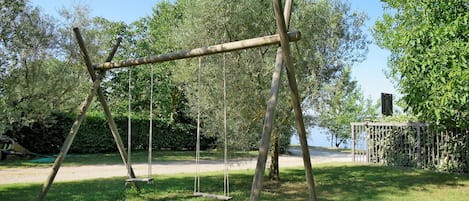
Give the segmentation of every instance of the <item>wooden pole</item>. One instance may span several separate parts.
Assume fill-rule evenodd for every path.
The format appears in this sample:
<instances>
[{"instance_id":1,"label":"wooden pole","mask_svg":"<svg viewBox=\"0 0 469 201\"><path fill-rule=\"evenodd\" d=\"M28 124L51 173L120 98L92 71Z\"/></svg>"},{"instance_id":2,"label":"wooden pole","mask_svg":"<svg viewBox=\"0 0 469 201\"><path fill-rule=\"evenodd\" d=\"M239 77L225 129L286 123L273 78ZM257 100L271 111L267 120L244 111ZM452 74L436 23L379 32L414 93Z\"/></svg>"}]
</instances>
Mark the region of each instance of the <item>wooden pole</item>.
<instances>
[{"instance_id":1,"label":"wooden pole","mask_svg":"<svg viewBox=\"0 0 469 201\"><path fill-rule=\"evenodd\" d=\"M117 68L129 67L143 64L158 63L175 60L196 57L202 56L245 49L271 45L275 44L279 44L280 40L280 34L275 35L267 36L244 40L232 42L216 45L211 46L179 51L175 52L156 55L143 57L132 59L125 60L112 62L106 62L95 66L95 69L100 70L107 70ZM292 32L288 34L289 41L296 41L300 40L301 36L300 32Z\"/></svg>"},{"instance_id":2,"label":"wooden pole","mask_svg":"<svg viewBox=\"0 0 469 201\"><path fill-rule=\"evenodd\" d=\"M135 178L134 172L131 166L127 165L127 160L128 156L125 150L122 140L120 136L115 122L113 118L106 99L103 92L101 88L98 88L97 92L99 100L102 106L111 131L119 151L122 160L126 167L130 168L129 172L131 173L130 176L131 178ZM84 60L92 80L97 79L94 71L89 57L82 37L78 28L74 28L75 35L77 39L78 43L83 54ZM112 57L108 57L109 60L112 60Z\"/></svg>"},{"instance_id":3,"label":"wooden pole","mask_svg":"<svg viewBox=\"0 0 469 201\"><path fill-rule=\"evenodd\" d=\"M65 157L69 150L82 122L86 116L86 113L96 93L96 92L100 85L101 80L101 76L94 81L92 87L89 92L87 98L81 103L80 111L70 130L69 134L68 134L60 151L52 167L52 171L49 175L41 190L40 194L37 201L43 201L49 190L56 176Z\"/></svg>"},{"instance_id":4,"label":"wooden pole","mask_svg":"<svg viewBox=\"0 0 469 201\"><path fill-rule=\"evenodd\" d=\"M272 78L272 83L270 97L267 103L267 107L265 117L259 149L259 153L257 162L256 169L251 189L250 200L255 201L259 200L260 194L262 187L263 179L265 170L269 147L269 143L271 138L271 133L274 119L275 119L276 106L278 98L278 93L280 85L280 81L282 73L283 62L282 55L280 47L277 51L277 54L274 71Z\"/></svg>"},{"instance_id":5,"label":"wooden pole","mask_svg":"<svg viewBox=\"0 0 469 201\"><path fill-rule=\"evenodd\" d=\"M65 140L60 152L55 161L52 167L52 171L49 175L41 190L38 200L40 201L44 200L58 172L62 163L66 156L76 135L77 134L82 122L86 116L86 113L96 93L100 88L101 81L104 76L104 72L100 73L97 77L92 70L93 83L92 87L89 92L87 98L81 103L80 111L70 130L70 131ZM109 55L108 56L107 61L111 61L122 39L118 38L116 43L113 47ZM87 52L86 53L86 57L88 57Z\"/></svg>"},{"instance_id":6,"label":"wooden pole","mask_svg":"<svg viewBox=\"0 0 469 201\"><path fill-rule=\"evenodd\" d=\"M416 150L417 154L417 168L422 168L422 159L421 142L421 124L416 124L417 134L416 132L417 136L417 152ZM426 153L428 153L427 151Z\"/></svg>"},{"instance_id":7,"label":"wooden pole","mask_svg":"<svg viewBox=\"0 0 469 201\"><path fill-rule=\"evenodd\" d=\"M271 135L273 124L275 118L276 106L278 101L278 95L284 62L282 54L282 49L278 48L276 56L274 71L272 78L271 89L270 97L267 103L267 105L260 145L259 148L259 153L257 162L256 169L251 189L250 200L253 201L258 201L260 197L260 193L262 189L263 178L265 170L268 153L269 144L271 139ZM292 0L288 0L284 3L286 4L284 12L285 12L285 21L289 22L290 17Z\"/></svg>"},{"instance_id":8,"label":"wooden pole","mask_svg":"<svg viewBox=\"0 0 469 201\"><path fill-rule=\"evenodd\" d=\"M275 14L277 25L281 40L280 40L282 51L283 57L287 70L287 75L290 89L291 93L292 103L294 110L296 122L297 127L301 146L306 177L309 191L310 195L309 200L313 201L317 200L316 190L314 184L314 180L310 158L309 149L306 138L306 133L304 125L302 111L300 103L298 89L295 76L295 69L291 60L290 53L289 40L287 36L287 30L283 14L281 10L280 0L273 0Z\"/></svg>"},{"instance_id":9,"label":"wooden pole","mask_svg":"<svg viewBox=\"0 0 469 201\"><path fill-rule=\"evenodd\" d=\"M352 162L355 162L355 139L356 141L355 133L355 129L354 131L355 126L352 122L351 127L352 143Z\"/></svg>"}]
</instances>

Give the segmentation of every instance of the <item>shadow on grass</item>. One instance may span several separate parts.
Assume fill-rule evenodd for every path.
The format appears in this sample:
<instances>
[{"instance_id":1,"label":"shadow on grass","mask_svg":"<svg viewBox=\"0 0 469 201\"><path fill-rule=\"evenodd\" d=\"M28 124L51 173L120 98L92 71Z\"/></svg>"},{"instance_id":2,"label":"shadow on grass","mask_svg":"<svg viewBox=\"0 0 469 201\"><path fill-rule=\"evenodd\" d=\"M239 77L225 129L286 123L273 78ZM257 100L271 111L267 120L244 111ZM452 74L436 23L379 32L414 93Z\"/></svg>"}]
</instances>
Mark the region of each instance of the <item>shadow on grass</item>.
<instances>
[{"instance_id":1,"label":"shadow on grass","mask_svg":"<svg viewBox=\"0 0 469 201\"><path fill-rule=\"evenodd\" d=\"M433 186L451 188L456 186L468 188L469 179L469 175L459 175L419 170L403 169L399 168L378 166L358 165L349 165L345 166L323 167L314 169L315 182L319 196L319 200L385 200L387 195L398 194L404 195L410 191L426 191L428 186ZM292 178L284 179L282 188L284 193L289 191L285 189L302 188L304 192L308 189L304 179L304 171L301 169L290 169L283 172L287 175L292 175ZM288 188L288 183L295 184L292 188Z\"/></svg>"},{"instance_id":2,"label":"shadow on grass","mask_svg":"<svg viewBox=\"0 0 469 201\"><path fill-rule=\"evenodd\" d=\"M319 200L387 200L383 195L398 194L404 194L410 191L425 191L430 184L443 188L450 188L455 187L469 189L469 175L460 175L392 168L377 166L345 165L339 166L334 165L313 168ZM47 196L47 200L74 200L78 201L105 200L148 200L152 201L169 200L212 200L203 198L192 197L194 180L193 176L189 175L173 176L172 177L164 176L156 176L153 184L141 184L141 191L138 192L129 186L124 186L124 178L101 179L62 183L55 183ZM296 201L307 200L308 192L303 169L281 169L282 183L276 183L265 180L264 189L261 196L261 200L291 200ZM37 184L0 185L0 200L36 200L41 186ZM234 201L248 200L250 193L253 171L238 171L230 175L230 191ZM201 191L206 193L223 194L223 173L208 173L201 176Z\"/></svg>"}]
</instances>

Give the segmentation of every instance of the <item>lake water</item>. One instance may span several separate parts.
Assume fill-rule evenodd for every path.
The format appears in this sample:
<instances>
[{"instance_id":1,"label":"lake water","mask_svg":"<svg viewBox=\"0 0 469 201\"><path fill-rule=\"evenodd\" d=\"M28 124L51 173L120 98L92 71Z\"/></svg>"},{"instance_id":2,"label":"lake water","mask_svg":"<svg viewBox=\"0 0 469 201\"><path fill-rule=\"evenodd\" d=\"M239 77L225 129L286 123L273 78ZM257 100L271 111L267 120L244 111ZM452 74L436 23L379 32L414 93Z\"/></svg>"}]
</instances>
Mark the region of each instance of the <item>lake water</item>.
<instances>
[{"instance_id":1,"label":"lake water","mask_svg":"<svg viewBox=\"0 0 469 201\"><path fill-rule=\"evenodd\" d=\"M311 146L331 147L331 145L328 134L318 127L314 127L314 128L307 129L308 139L307 137L308 145ZM291 139L290 141L292 145L298 145L299 143L299 139L297 134L294 134ZM348 148L351 147L347 144L341 143L343 144L339 147L342 148Z\"/></svg>"}]
</instances>

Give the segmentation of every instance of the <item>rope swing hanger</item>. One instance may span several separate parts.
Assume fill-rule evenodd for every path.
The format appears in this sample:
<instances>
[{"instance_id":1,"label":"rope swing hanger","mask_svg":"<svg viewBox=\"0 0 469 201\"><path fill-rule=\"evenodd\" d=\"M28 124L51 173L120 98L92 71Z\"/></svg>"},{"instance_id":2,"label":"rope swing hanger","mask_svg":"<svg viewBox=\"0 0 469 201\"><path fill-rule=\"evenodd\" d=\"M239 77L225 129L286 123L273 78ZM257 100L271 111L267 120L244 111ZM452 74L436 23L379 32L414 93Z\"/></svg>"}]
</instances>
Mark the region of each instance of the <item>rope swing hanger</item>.
<instances>
[{"instance_id":1,"label":"rope swing hanger","mask_svg":"<svg viewBox=\"0 0 469 201\"><path fill-rule=\"evenodd\" d=\"M195 160L196 166L196 173L194 183L194 195L197 196L208 197L217 199L222 200L229 200L233 197L230 197L229 184L228 164L227 143L227 114L226 91L226 72L225 68L226 64L225 54L223 54L223 97L224 119L224 178L224 195L220 195L204 193L200 193L200 132L200 117L201 113L200 104L200 80L201 66L202 60L199 56L198 74L197 95L197 123L196 156Z\"/></svg>"},{"instance_id":2,"label":"rope swing hanger","mask_svg":"<svg viewBox=\"0 0 469 201\"><path fill-rule=\"evenodd\" d=\"M151 67L150 90L150 96L149 127L148 151L148 166L147 168L148 172L146 178L132 178L131 175L131 146L132 142L131 119L131 103L132 99L131 90L132 85L131 84L132 70L129 69L128 80L128 145L127 150L128 154L127 163L128 169L128 179L126 179L126 184L130 182L136 182L140 181L149 183L153 183L152 172L152 136L153 130L152 132L153 106L153 93L154 83L153 70L153 66Z\"/></svg>"}]
</instances>

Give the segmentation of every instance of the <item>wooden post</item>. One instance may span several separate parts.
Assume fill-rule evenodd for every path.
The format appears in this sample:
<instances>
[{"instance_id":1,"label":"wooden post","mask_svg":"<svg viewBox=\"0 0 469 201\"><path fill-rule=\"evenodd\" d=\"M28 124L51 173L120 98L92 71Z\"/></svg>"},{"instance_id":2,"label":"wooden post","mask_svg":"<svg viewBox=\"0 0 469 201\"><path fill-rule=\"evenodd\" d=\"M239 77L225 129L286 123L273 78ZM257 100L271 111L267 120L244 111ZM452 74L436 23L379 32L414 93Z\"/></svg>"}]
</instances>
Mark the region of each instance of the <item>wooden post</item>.
<instances>
[{"instance_id":1,"label":"wooden post","mask_svg":"<svg viewBox=\"0 0 469 201\"><path fill-rule=\"evenodd\" d=\"M289 38L288 40L286 26L283 14L281 10L280 0L273 0L275 14L277 25L281 40L280 40L282 51L283 57L287 70L287 75L290 89L291 93L292 103L294 110L296 122L297 127L301 146L306 177L308 185L309 193L309 200L313 201L317 200L317 196L316 191L314 184L314 180L310 158L309 149L306 138L306 133L304 125L302 111L300 102L299 97L295 75L295 69L291 60L290 53Z\"/></svg>"},{"instance_id":2,"label":"wooden post","mask_svg":"<svg viewBox=\"0 0 469 201\"><path fill-rule=\"evenodd\" d=\"M275 118L276 107L278 98L278 93L280 86L281 78L284 64L284 60L282 54L282 49L278 48L277 52L276 57L274 72L272 76L271 91L269 100L268 100L261 138L261 142L259 148L259 153L257 162L256 169L251 189L250 200L255 201L259 200L262 187L263 180L268 152L269 144L271 137L273 122ZM285 2L286 6L284 11L285 13L285 20L288 24L290 17L292 0L288 0Z\"/></svg>"},{"instance_id":3,"label":"wooden post","mask_svg":"<svg viewBox=\"0 0 469 201\"><path fill-rule=\"evenodd\" d=\"M420 131L421 125L419 122L417 125L416 123L417 133L417 168L422 168L421 153L422 155L421 150L421 133Z\"/></svg>"},{"instance_id":4,"label":"wooden post","mask_svg":"<svg viewBox=\"0 0 469 201\"><path fill-rule=\"evenodd\" d=\"M369 157L369 153L370 137L371 133L369 131L368 122L366 122L365 127L365 158L364 162L368 163L370 162ZM373 135L373 143L377 142L375 138L376 138L376 135ZM377 155L377 159L379 162L379 155ZM376 154L376 150L375 153L373 154ZM373 146L376 147L376 145Z\"/></svg>"},{"instance_id":5,"label":"wooden post","mask_svg":"<svg viewBox=\"0 0 469 201\"><path fill-rule=\"evenodd\" d=\"M250 200L255 201L259 200L261 189L262 191L262 183L268 154L269 144L271 137L272 126L274 121L279 88L280 86L280 78L281 80L283 62L281 54L281 50L280 47L277 51L277 54L274 71L272 78L272 83L270 97L268 101L267 106L263 128L259 150L258 160L257 161L255 174L253 180L251 191Z\"/></svg>"},{"instance_id":6,"label":"wooden post","mask_svg":"<svg viewBox=\"0 0 469 201\"><path fill-rule=\"evenodd\" d=\"M143 64L156 63L195 57L239 50L243 49L254 48L258 47L271 45L275 44L279 44L280 40L279 34L273 35L239 41L232 42L216 45L211 46L179 51L175 52L156 55L125 60L121 61L109 62L102 63L95 66L95 69L100 70L108 70L114 68L118 68L134 66ZM288 33L288 37L289 41L296 41L300 40L301 36L300 32L292 32Z\"/></svg>"}]
</instances>

